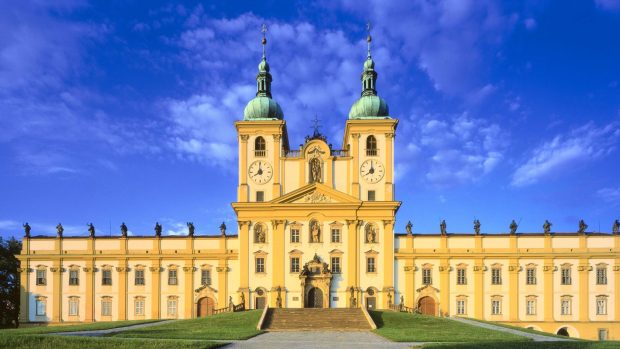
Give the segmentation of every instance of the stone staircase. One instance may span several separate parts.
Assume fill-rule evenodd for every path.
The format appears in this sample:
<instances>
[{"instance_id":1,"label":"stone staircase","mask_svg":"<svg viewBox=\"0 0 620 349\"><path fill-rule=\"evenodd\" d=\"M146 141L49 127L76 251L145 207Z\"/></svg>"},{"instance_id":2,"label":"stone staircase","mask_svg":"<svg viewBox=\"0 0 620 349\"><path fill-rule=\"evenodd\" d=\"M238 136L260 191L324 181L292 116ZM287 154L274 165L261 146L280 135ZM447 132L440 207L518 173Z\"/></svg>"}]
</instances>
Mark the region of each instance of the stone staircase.
<instances>
[{"instance_id":1,"label":"stone staircase","mask_svg":"<svg viewBox=\"0 0 620 349\"><path fill-rule=\"evenodd\" d=\"M268 331L311 331L315 330L354 331L364 331L372 329L361 309L337 308L321 309L323 308L269 308L266 315L262 328Z\"/></svg>"}]
</instances>

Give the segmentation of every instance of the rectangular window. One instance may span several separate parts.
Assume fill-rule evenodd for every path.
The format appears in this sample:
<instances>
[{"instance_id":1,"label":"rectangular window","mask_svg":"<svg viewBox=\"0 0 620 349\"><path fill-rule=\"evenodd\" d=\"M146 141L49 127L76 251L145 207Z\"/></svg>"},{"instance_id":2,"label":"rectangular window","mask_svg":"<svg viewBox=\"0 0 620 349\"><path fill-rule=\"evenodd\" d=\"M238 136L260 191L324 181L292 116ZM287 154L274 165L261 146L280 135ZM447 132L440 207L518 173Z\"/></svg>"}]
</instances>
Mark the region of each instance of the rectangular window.
<instances>
[{"instance_id":1,"label":"rectangular window","mask_svg":"<svg viewBox=\"0 0 620 349\"><path fill-rule=\"evenodd\" d=\"M291 273L298 273L300 270L300 258L298 257L292 257L290 260L290 267Z\"/></svg>"},{"instance_id":2,"label":"rectangular window","mask_svg":"<svg viewBox=\"0 0 620 349\"><path fill-rule=\"evenodd\" d=\"M144 270L135 270L135 284L136 286L145 285L145 281Z\"/></svg>"},{"instance_id":3,"label":"rectangular window","mask_svg":"<svg viewBox=\"0 0 620 349\"><path fill-rule=\"evenodd\" d=\"M464 268L460 268L458 269L457 270L457 284L460 285L465 285L467 284L466 273L466 269Z\"/></svg>"},{"instance_id":4,"label":"rectangular window","mask_svg":"<svg viewBox=\"0 0 620 349\"><path fill-rule=\"evenodd\" d=\"M36 270L36 285L46 285L46 270Z\"/></svg>"},{"instance_id":5,"label":"rectangular window","mask_svg":"<svg viewBox=\"0 0 620 349\"><path fill-rule=\"evenodd\" d=\"M372 273L376 272L375 258L373 257L368 257L367 260L367 271L368 273Z\"/></svg>"},{"instance_id":6,"label":"rectangular window","mask_svg":"<svg viewBox=\"0 0 620 349\"><path fill-rule=\"evenodd\" d=\"M608 338L608 330L606 329L598 329L598 337L599 341L606 341Z\"/></svg>"},{"instance_id":7,"label":"rectangular window","mask_svg":"<svg viewBox=\"0 0 620 349\"><path fill-rule=\"evenodd\" d=\"M291 243L299 243L300 241L300 233L299 229L291 229Z\"/></svg>"},{"instance_id":8,"label":"rectangular window","mask_svg":"<svg viewBox=\"0 0 620 349\"><path fill-rule=\"evenodd\" d=\"M570 299L562 299L561 302L561 315L570 315L571 313L571 303Z\"/></svg>"},{"instance_id":9,"label":"rectangular window","mask_svg":"<svg viewBox=\"0 0 620 349\"><path fill-rule=\"evenodd\" d=\"M536 301L531 299L526 301L526 314L529 315L535 315L536 313Z\"/></svg>"},{"instance_id":10,"label":"rectangular window","mask_svg":"<svg viewBox=\"0 0 620 349\"><path fill-rule=\"evenodd\" d=\"M332 273L337 274L341 273L340 257L331 257L331 265Z\"/></svg>"},{"instance_id":11,"label":"rectangular window","mask_svg":"<svg viewBox=\"0 0 620 349\"><path fill-rule=\"evenodd\" d=\"M375 201L375 191L373 190L369 190L368 193L368 201Z\"/></svg>"},{"instance_id":12,"label":"rectangular window","mask_svg":"<svg viewBox=\"0 0 620 349\"><path fill-rule=\"evenodd\" d=\"M501 315L501 300L492 300L492 305L491 309L492 311L492 315Z\"/></svg>"},{"instance_id":13,"label":"rectangular window","mask_svg":"<svg viewBox=\"0 0 620 349\"><path fill-rule=\"evenodd\" d=\"M607 268L603 267L598 267L596 270L596 283L599 285L606 285L607 283Z\"/></svg>"},{"instance_id":14,"label":"rectangular window","mask_svg":"<svg viewBox=\"0 0 620 349\"><path fill-rule=\"evenodd\" d=\"M492 284L495 285L501 285L502 283L501 273L501 269L499 268L493 268L492 271Z\"/></svg>"},{"instance_id":15,"label":"rectangular window","mask_svg":"<svg viewBox=\"0 0 620 349\"><path fill-rule=\"evenodd\" d=\"M422 270L422 282L424 285L428 285L432 284L432 271L430 268L426 268Z\"/></svg>"},{"instance_id":16,"label":"rectangular window","mask_svg":"<svg viewBox=\"0 0 620 349\"><path fill-rule=\"evenodd\" d=\"M145 302L143 298L140 298L135 300L135 315L138 316L144 316L145 312Z\"/></svg>"},{"instance_id":17,"label":"rectangular window","mask_svg":"<svg viewBox=\"0 0 620 349\"><path fill-rule=\"evenodd\" d=\"M109 299L103 299L101 305L101 315L104 316L111 316L112 314L112 301Z\"/></svg>"},{"instance_id":18,"label":"rectangular window","mask_svg":"<svg viewBox=\"0 0 620 349\"><path fill-rule=\"evenodd\" d=\"M264 192L262 191L257 191L256 194L256 202L264 202Z\"/></svg>"},{"instance_id":19,"label":"rectangular window","mask_svg":"<svg viewBox=\"0 0 620 349\"><path fill-rule=\"evenodd\" d=\"M167 304L168 317L169 316L177 316L177 299L175 298L169 298Z\"/></svg>"},{"instance_id":20,"label":"rectangular window","mask_svg":"<svg viewBox=\"0 0 620 349\"><path fill-rule=\"evenodd\" d=\"M69 273L69 285L79 285L79 280L78 276L79 274L79 270L70 270Z\"/></svg>"},{"instance_id":21,"label":"rectangular window","mask_svg":"<svg viewBox=\"0 0 620 349\"><path fill-rule=\"evenodd\" d=\"M257 258L256 259L256 273L264 273L265 271L265 260L263 257L259 257Z\"/></svg>"},{"instance_id":22,"label":"rectangular window","mask_svg":"<svg viewBox=\"0 0 620 349\"><path fill-rule=\"evenodd\" d=\"M564 285L571 285L572 282L571 277L571 269L566 267L563 267L561 270L561 284Z\"/></svg>"},{"instance_id":23,"label":"rectangular window","mask_svg":"<svg viewBox=\"0 0 620 349\"><path fill-rule=\"evenodd\" d=\"M534 268L527 268L526 271L526 284L529 285L536 285L537 282L536 277L536 269Z\"/></svg>"},{"instance_id":24,"label":"rectangular window","mask_svg":"<svg viewBox=\"0 0 620 349\"><path fill-rule=\"evenodd\" d=\"M76 298L71 298L69 299L68 314L70 316L77 316L78 314L79 304L79 300Z\"/></svg>"},{"instance_id":25,"label":"rectangular window","mask_svg":"<svg viewBox=\"0 0 620 349\"><path fill-rule=\"evenodd\" d=\"M112 272L110 269L106 269L102 271L102 285L112 285Z\"/></svg>"},{"instance_id":26,"label":"rectangular window","mask_svg":"<svg viewBox=\"0 0 620 349\"><path fill-rule=\"evenodd\" d=\"M43 300L36 300L36 315L38 316L42 316L46 315L46 302Z\"/></svg>"},{"instance_id":27,"label":"rectangular window","mask_svg":"<svg viewBox=\"0 0 620 349\"><path fill-rule=\"evenodd\" d=\"M334 228L335 229L331 229L331 239L332 243L340 243L340 229Z\"/></svg>"},{"instance_id":28,"label":"rectangular window","mask_svg":"<svg viewBox=\"0 0 620 349\"><path fill-rule=\"evenodd\" d=\"M466 313L466 301L464 300L457 300L457 315L465 315Z\"/></svg>"},{"instance_id":29,"label":"rectangular window","mask_svg":"<svg viewBox=\"0 0 620 349\"><path fill-rule=\"evenodd\" d=\"M203 269L202 271L201 269L201 284L204 285L211 285L212 282L211 277L211 270L207 269Z\"/></svg>"},{"instance_id":30,"label":"rectangular window","mask_svg":"<svg viewBox=\"0 0 620 349\"><path fill-rule=\"evenodd\" d=\"M175 269L172 269L168 270L168 285L177 285L178 283L177 274L177 270Z\"/></svg>"},{"instance_id":31,"label":"rectangular window","mask_svg":"<svg viewBox=\"0 0 620 349\"><path fill-rule=\"evenodd\" d=\"M604 298L600 298L596 300L596 314L599 315L607 315L607 300Z\"/></svg>"}]
</instances>

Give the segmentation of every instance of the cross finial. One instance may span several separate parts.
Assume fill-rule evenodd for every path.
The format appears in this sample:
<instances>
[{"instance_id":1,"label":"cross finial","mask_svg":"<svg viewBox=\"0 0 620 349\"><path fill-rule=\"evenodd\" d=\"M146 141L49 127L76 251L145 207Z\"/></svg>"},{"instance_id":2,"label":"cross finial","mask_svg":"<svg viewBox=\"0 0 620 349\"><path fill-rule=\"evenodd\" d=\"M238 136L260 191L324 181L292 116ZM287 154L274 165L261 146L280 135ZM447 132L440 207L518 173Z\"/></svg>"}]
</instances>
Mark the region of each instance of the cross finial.
<instances>
[{"instance_id":1,"label":"cross finial","mask_svg":"<svg viewBox=\"0 0 620 349\"><path fill-rule=\"evenodd\" d=\"M267 42L266 35L267 29L267 25L264 23L263 22L261 29L261 31L263 35L261 43L262 43L263 54L263 58L265 58L265 47Z\"/></svg>"},{"instance_id":2,"label":"cross finial","mask_svg":"<svg viewBox=\"0 0 620 349\"><path fill-rule=\"evenodd\" d=\"M366 25L367 35L368 53L368 58L372 57L371 56L371 44L372 38L370 33L372 28L371 23L369 20Z\"/></svg>"},{"instance_id":3,"label":"cross finial","mask_svg":"<svg viewBox=\"0 0 620 349\"><path fill-rule=\"evenodd\" d=\"M313 120L312 121L313 125L312 127L314 131L313 134L313 135L317 136L316 135L320 134L319 130L320 126L320 123L318 118L316 114Z\"/></svg>"}]
</instances>

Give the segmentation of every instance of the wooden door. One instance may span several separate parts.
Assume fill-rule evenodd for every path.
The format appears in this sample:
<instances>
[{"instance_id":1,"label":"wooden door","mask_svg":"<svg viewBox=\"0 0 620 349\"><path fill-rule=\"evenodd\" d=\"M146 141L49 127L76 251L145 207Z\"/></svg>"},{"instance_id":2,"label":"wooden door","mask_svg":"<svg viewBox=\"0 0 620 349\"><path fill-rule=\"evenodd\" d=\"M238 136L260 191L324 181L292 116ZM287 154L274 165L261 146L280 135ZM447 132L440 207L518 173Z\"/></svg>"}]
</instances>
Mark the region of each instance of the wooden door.
<instances>
[{"instance_id":1,"label":"wooden door","mask_svg":"<svg viewBox=\"0 0 620 349\"><path fill-rule=\"evenodd\" d=\"M266 298L264 297L256 297L255 299L256 309L264 309L266 301Z\"/></svg>"},{"instance_id":2,"label":"wooden door","mask_svg":"<svg viewBox=\"0 0 620 349\"><path fill-rule=\"evenodd\" d=\"M312 308L323 308L323 296L322 292L319 288L315 287L314 287L309 290L308 294L307 307Z\"/></svg>"},{"instance_id":3,"label":"wooden door","mask_svg":"<svg viewBox=\"0 0 620 349\"><path fill-rule=\"evenodd\" d=\"M418 307L421 313L427 315L431 315L435 316L436 315L435 308L435 302L433 298L427 296L422 298L421 298L418 303Z\"/></svg>"},{"instance_id":4,"label":"wooden door","mask_svg":"<svg viewBox=\"0 0 620 349\"><path fill-rule=\"evenodd\" d=\"M375 310L376 308L376 297L366 297L366 305L367 309L371 310Z\"/></svg>"},{"instance_id":5,"label":"wooden door","mask_svg":"<svg viewBox=\"0 0 620 349\"><path fill-rule=\"evenodd\" d=\"M198 307L197 311L198 317L202 317L209 316L213 314L214 306L214 300L208 297L202 297L198 302Z\"/></svg>"}]
</instances>

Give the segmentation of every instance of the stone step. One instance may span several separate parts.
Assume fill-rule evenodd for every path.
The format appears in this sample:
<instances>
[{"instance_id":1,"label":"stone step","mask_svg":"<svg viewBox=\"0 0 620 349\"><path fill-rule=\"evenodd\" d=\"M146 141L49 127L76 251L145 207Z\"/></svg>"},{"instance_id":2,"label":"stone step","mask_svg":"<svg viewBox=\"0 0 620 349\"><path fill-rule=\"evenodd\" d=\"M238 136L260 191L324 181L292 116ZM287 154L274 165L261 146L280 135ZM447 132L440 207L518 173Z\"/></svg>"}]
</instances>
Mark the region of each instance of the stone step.
<instances>
[{"instance_id":1,"label":"stone step","mask_svg":"<svg viewBox=\"0 0 620 349\"><path fill-rule=\"evenodd\" d=\"M263 326L267 330L335 330L359 331L368 330L371 328L361 309L339 308L331 308L327 309L315 308L278 308L268 310Z\"/></svg>"}]
</instances>

